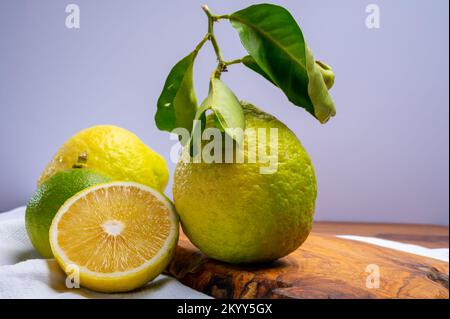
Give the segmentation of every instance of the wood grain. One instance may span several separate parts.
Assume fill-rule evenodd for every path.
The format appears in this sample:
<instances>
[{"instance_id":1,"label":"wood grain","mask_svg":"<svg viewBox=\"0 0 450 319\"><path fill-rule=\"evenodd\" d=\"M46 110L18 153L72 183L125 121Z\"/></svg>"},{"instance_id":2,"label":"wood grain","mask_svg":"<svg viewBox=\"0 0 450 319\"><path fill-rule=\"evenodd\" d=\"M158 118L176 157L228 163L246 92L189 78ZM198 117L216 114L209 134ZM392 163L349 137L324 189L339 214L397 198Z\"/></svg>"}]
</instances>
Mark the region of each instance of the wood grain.
<instances>
[{"instance_id":1,"label":"wood grain","mask_svg":"<svg viewBox=\"0 0 450 319\"><path fill-rule=\"evenodd\" d=\"M317 234L344 235L355 235L375 237L396 241L418 245L430 248L449 248L449 227L435 225L403 224L371 223L355 223L333 222L315 222L313 226L313 232Z\"/></svg>"},{"instance_id":2,"label":"wood grain","mask_svg":"<svg viewBox=\"0 0 450 319\"><path fill-rule=\"evenodd\" d=\"M324 234L311 234L305 243L297 250L288 256L270 264L243 267L231 265L209 259L190 243L182 233L174 260L165 271L186 285L216 298L382 298L449 298L448 287L448 263L363 243L338 238ZM366 269L369 264L378 265L380 272L380 288L366 288L366 281L369 274Z\"/></svg>"}]
</instances>

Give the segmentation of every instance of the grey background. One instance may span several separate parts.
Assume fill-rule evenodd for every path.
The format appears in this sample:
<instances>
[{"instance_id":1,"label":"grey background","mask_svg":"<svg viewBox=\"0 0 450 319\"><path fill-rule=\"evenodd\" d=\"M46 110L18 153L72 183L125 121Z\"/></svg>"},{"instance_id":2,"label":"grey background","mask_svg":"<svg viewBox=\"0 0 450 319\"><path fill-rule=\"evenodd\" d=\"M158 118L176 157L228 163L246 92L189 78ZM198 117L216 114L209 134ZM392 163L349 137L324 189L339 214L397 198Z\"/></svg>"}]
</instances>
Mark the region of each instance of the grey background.
<instances>
[{"instance_id":1,"label":"grey background","mask_svg":"<svg viewBox=\"0 0 450 319\"><path fill-rule=\"evenodd\" d=\"M449 86L448 0L400 0L391 1L333 0L313 0L291 1L275 1L288 8L297 19L316 57L332 65L336 74L336 84L332 91L338 114L332 121L322 126L302 109L292 106L280 92L256 75L240 66L234 66L223 78L241 99L249 100L284 121L298 136L310 154L315 165L319 187L316 220L377 221L448 224L449 202ZM98 0L49 1L0 0L0 212L24 204L34 190L38 176L59 146L75 132L95 124L114 124L132 130L154 149L168 158L172 144L167 133L157 131L153 120L156 102L166 76L173 64L191 51L206 31L206 21L200 6L204 1L169 0L165 1L114 1ZM200 54L195 70L195 83L199 100L205 98L208 77L216 62L209 46ZM226 21L217 26L218 37L227 60L245 55L236 33ZM81 30L70 30L65 27L65 6L70 3L79 4L81 11ZM208 4L215 13L230 13L257 1L227 1L209 0ZM369 3L379 4L381 11L381 29L371 31L365 27L366 7ZM171 173L175 164L168 162ZM171 197L171 183L166 192Z\"/></svg>"}]
</instances>

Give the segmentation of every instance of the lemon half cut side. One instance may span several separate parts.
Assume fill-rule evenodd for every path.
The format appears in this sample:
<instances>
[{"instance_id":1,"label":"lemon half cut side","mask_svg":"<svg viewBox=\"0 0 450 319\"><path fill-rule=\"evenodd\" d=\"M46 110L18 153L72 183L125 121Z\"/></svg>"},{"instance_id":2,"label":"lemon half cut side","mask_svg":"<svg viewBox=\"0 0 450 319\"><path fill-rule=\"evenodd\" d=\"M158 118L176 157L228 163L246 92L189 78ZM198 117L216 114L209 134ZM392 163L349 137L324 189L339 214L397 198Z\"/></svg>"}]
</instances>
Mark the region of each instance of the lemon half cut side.
<instances>
[{"instance_id":1,"label":"lemon half cut side","mask_svg":"<svg viewBox=\"0 0 450 319\"><path fill-rule=\"evenodd\" d=\"M68 275L76 270L79 275L80 284L85 287L99 292L120 292L129 291L144 285L162 272L171 260L177 244L179 232L178 219L172 204L159 192L147 186L131 182L113 182L98 185L85 189L68 200L59 210L53 219L49 234L52 251L57 261L61 267Z\"/></svg>"}]
</instances>

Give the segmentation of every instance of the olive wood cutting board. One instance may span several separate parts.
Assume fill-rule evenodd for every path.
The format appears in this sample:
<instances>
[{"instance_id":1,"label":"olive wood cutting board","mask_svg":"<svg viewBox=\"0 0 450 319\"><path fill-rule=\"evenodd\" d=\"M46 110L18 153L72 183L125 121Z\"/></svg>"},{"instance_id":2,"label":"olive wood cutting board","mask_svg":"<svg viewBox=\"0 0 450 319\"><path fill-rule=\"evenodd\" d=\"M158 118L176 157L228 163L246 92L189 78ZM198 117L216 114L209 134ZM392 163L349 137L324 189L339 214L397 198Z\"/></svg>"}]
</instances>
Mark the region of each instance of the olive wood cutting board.
<instances>
[{"instance_id":1,"label":"olive wood cutting board","mask_svg":"<svg viewBox=\"0 0 450 319\"><path fill-rule=\"evenodd\" d=\"M288 256L269 264L248 266L236 266L209 259L190 243L182 232L174 259L165 271L186 285L216 298L350 298L449 298L448 285L448 263L432 259L360 242L338 238L331 235L312 233L301 247Z\"/></svg>"}]
</instances>

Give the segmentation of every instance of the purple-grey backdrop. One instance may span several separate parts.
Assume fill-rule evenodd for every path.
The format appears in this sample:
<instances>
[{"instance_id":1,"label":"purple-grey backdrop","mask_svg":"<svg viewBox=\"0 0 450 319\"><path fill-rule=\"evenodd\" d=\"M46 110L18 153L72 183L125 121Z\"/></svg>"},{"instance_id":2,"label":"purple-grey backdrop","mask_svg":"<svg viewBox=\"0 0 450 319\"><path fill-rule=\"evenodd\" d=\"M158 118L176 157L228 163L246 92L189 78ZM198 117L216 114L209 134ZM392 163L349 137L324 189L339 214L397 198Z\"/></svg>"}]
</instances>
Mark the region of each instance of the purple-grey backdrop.
<instances>
[{"instance_id":1,"label":"purple-grey backdrop","mask_svg":"<svg viewBox=\"0 0 450 319\"><path fill-rule=\"evenodd\" d=\"M297 19L315 56L331 64L336 72L336 84L332 91L337 108L337 116L323 127L302 109L292 106L280 92L256 75L240 66L234 66L224 79L240 98L251 101L285 122L298 136L312 157L318 178L319 192L316 215L318 220L375 221L448 224L449 202L449 15L448 0L402 0L341 0L274 1L287 7ZM1 0L0 8L0 212L24 204L32 193L39 174L59 146L75 132L95 124L115 124L132 130L154 149L168 158L171 145L168 134L157 131L153 120L156 102L166 76L172 65L189 52L206 32L206 20L199 6L206 1L215 13L230 13L258 1L179 0L153 1L72 0L66 1ZM207 79L215 63L210 47L199 55L195 70L196 90L200 101L207 93ZM217 27L218 37L226 58L236 58L244 54L236 33L225 21ZM65 6L70 3L79 4L81 11L81 30L70 30L65 27ZM377 3L381 10L381 28L374 30L365 27L366 7L370 3ZM171 183L166 192L171 197ZM172 173L175 164L168 163Z\"/></svg>"}]
</instances>

